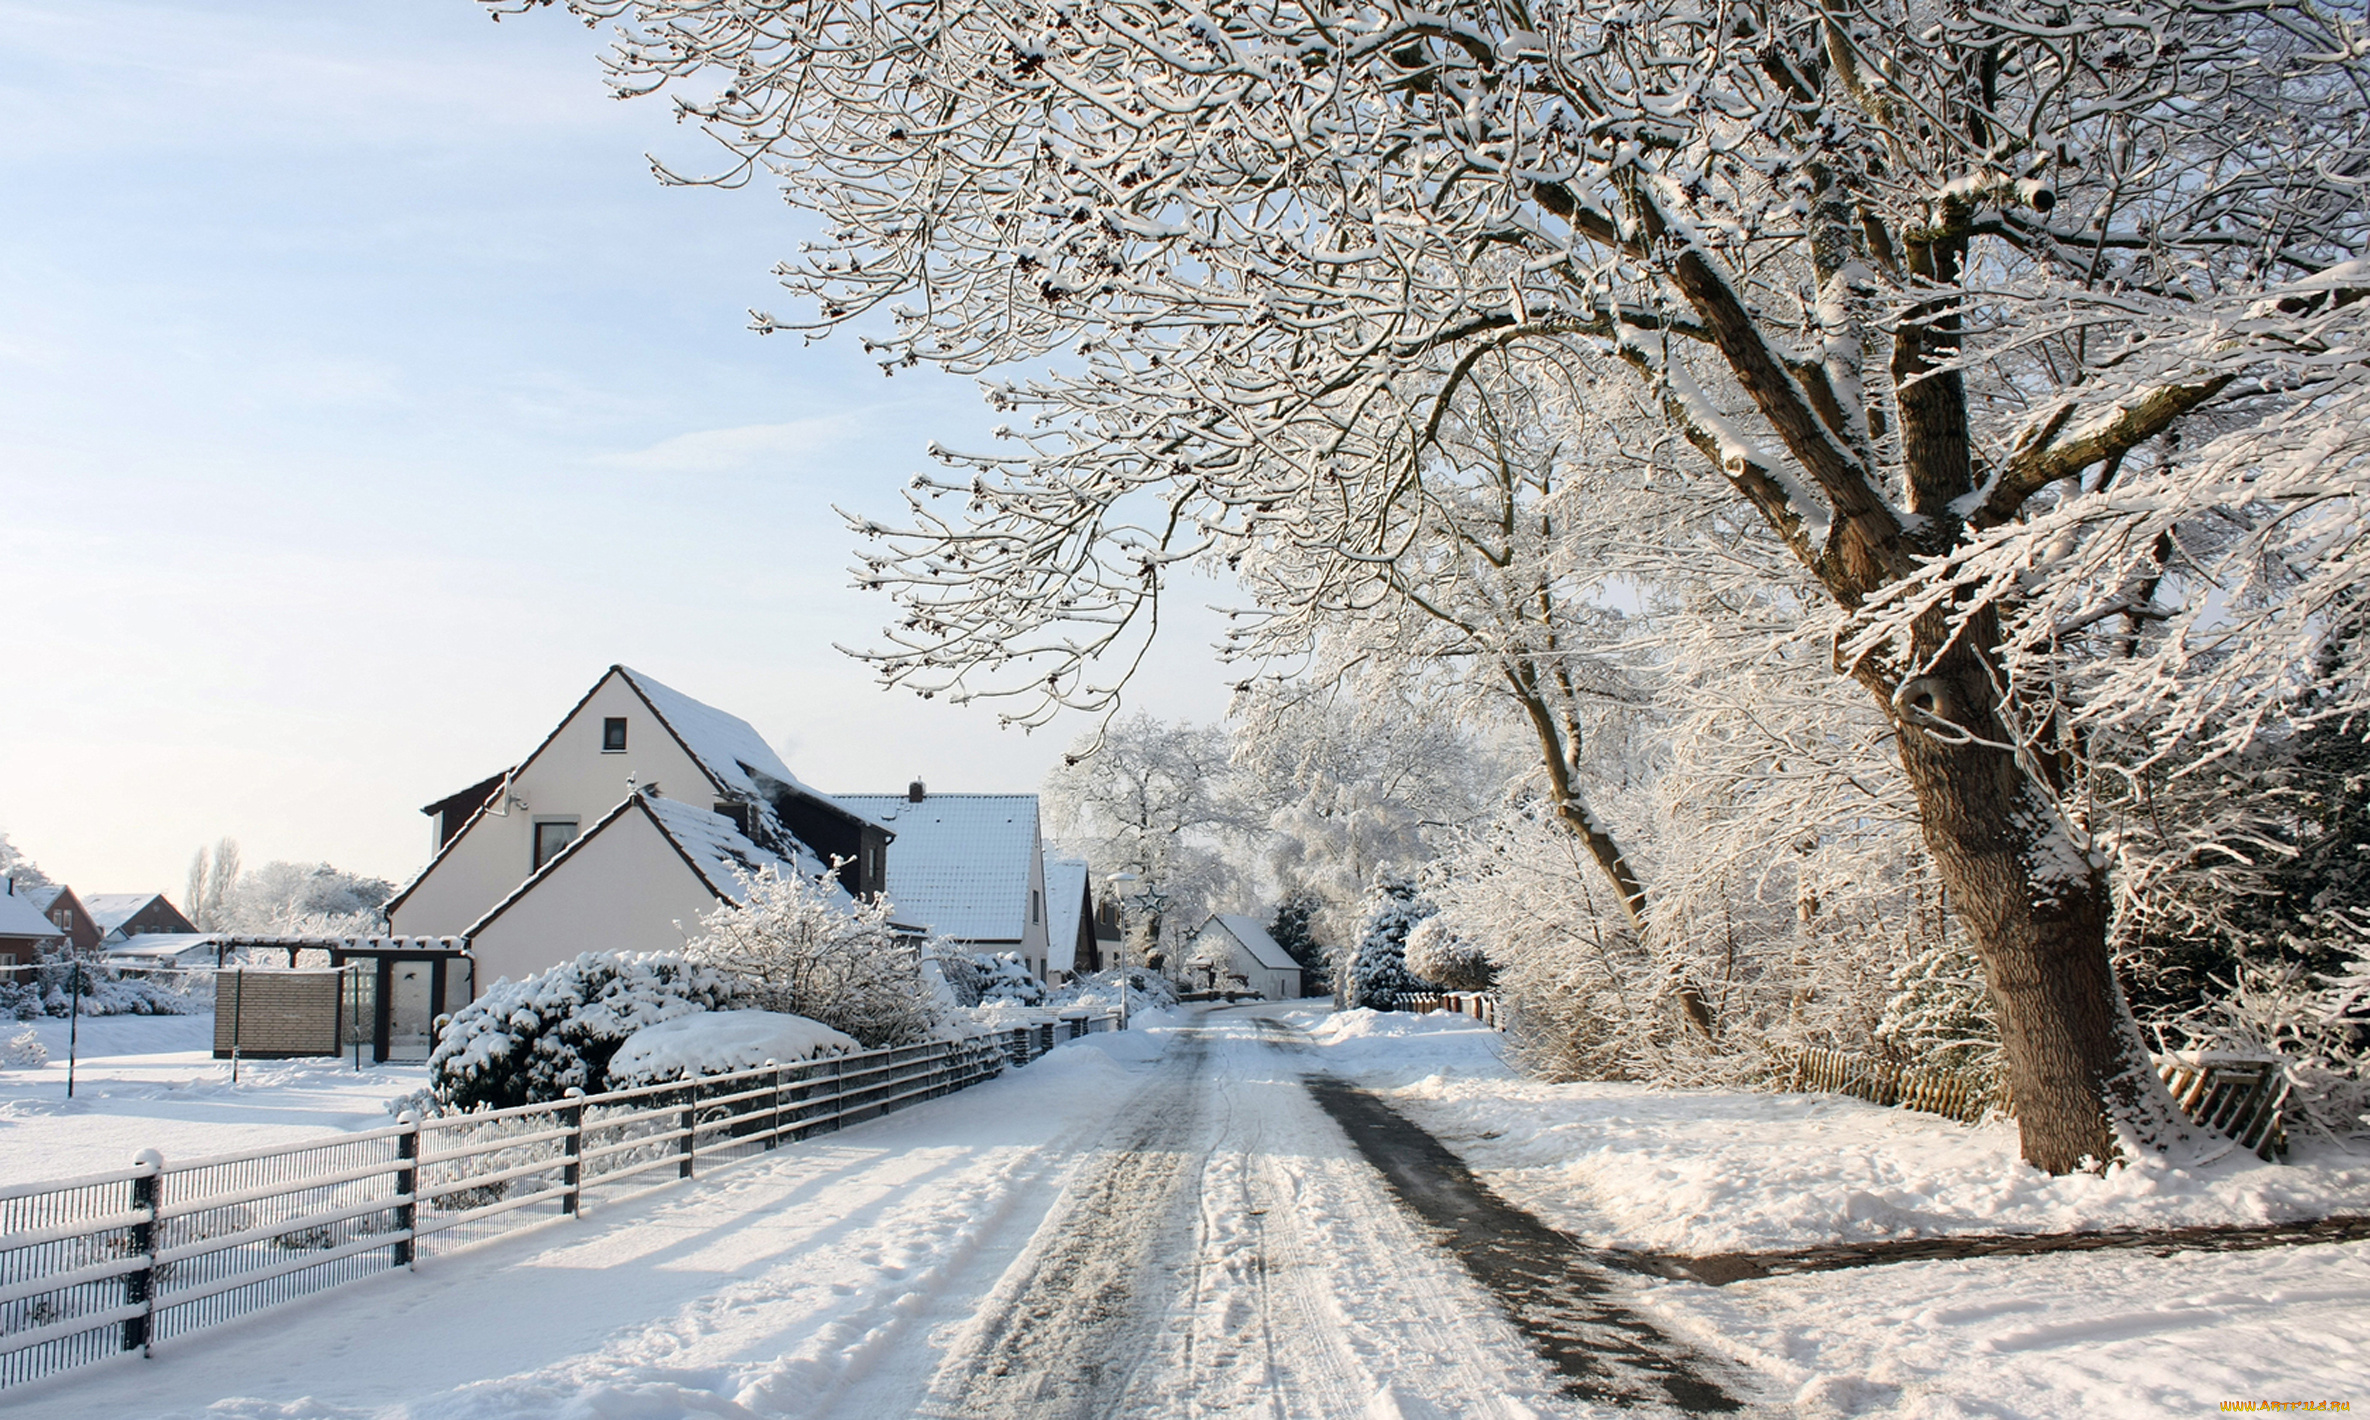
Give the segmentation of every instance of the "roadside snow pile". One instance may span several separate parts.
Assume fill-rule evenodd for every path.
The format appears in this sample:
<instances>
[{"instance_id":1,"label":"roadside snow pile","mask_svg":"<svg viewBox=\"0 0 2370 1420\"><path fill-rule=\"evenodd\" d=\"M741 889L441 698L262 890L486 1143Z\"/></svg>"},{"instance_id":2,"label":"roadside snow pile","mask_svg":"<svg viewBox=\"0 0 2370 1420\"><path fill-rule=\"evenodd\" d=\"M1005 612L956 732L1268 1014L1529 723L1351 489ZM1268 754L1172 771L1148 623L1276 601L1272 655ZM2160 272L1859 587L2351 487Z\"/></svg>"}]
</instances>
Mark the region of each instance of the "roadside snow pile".
<instances>
[{"instance_id":1,"label":"roadside snow pile","mask_svg":"<svg viewBox=\"0 0 2370 1420\"><path fill-rule=\"evenodd\" d=\"M1499 1034L1459 1016L1346 1011L1309 1023L1326 1068L1375 1090L1453 1149L1507 1198L1592 1243L1695 1255L1958 1233L2055 1232L2106 1228L2265 1223L2370 1210L2370 1160L2298 1143L2288 1165L2268 1165L2237 1149L2205 1167L2181 1168L2150 1159L2100 1176L2052 1177L2021 1162L2013 1123L1970 1127L1914 1111L1881 1107L1842 1096L1757 1093L1723 1089L1667 1090L1617 1083L1552 1084L1521 1078L1498 1058Z\"/></svg>"},{"instance_id":2,"label":"roadside snow pile","mask_svg":"<svg viewBox=\"0 0 2370 1420\"><path fill-rule=\"evenodd\" d=\"M429 1094L441 1109L502 1108L561 1098L571 1086L592 1095L609 1088L607 1069L620 1046L642 1029L684 1015L731 1006L737 997L736 985L722 972L665 954L588 953L517 982L501 981L449 1020L429 1061Z\"/></svg>"},{"instance_id":3,"label":"roadside snow pile","mask_svg":"<svg viewBox=\"0 0 2370 1420\"><path fill-rule=\"evenodd\" d=\"M855 1039L803 1016L762 1010L723 1010L683 1015L639 1029L620 1046L608 1065L609 1088L623 1088L712 1075L856 1052L859 1047Z\"/></svg>"}]
</instances>

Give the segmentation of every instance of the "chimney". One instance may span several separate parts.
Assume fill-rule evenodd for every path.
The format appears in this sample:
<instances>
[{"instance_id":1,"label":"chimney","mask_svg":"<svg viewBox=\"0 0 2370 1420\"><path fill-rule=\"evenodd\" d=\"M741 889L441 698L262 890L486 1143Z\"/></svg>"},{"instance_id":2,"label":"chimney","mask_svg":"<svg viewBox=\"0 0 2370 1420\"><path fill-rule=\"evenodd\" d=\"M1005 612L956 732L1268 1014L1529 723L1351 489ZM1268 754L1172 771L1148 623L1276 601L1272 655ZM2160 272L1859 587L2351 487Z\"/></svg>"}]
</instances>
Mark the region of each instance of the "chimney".
<instances>
[{"instance_id":1,"label":"chimney","mask_svg":"<svg viewBox=\"0 0 2370 1420\"><path fill-rule=\"evenodd\" d=\"M924 802L926 798L926 789L923 781L918 778L909 783L907 794L908 802L918 804Z\"/></svg>"}]
</instances>

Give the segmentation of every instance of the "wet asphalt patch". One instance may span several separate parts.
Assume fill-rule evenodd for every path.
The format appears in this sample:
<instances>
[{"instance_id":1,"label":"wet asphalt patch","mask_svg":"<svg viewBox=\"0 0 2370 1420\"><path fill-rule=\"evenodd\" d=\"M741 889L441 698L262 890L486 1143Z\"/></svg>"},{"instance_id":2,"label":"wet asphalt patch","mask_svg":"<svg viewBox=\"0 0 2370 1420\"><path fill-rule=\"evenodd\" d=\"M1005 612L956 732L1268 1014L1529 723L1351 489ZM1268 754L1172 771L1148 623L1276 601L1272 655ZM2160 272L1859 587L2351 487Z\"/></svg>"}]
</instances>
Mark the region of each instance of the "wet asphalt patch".
<instances>
[{"instance_id":1,"label":"wet asphalt patch","mask_svg":"<svg viewBox=\"0 0 2370 1420\"><path fill-rule=\"evenodd\" d=\"M1501 1304L1509 1318L1565 1380L1563 1391L1578 1398L1614 1405L1672 1407L1691 1413L1731 1412L1742 1407L1710 1374L1716 1364L1675 1340L1627 1305L1617 1270L1637 1271L1634 1260L1589 1249L1505 1201L1475 1177L1453 1152L1376 1097L1334 1078L1311 1074L1303 1083L1408 1209L1441 1233L1444 1245Z\"/></svg>"}]
</instances>

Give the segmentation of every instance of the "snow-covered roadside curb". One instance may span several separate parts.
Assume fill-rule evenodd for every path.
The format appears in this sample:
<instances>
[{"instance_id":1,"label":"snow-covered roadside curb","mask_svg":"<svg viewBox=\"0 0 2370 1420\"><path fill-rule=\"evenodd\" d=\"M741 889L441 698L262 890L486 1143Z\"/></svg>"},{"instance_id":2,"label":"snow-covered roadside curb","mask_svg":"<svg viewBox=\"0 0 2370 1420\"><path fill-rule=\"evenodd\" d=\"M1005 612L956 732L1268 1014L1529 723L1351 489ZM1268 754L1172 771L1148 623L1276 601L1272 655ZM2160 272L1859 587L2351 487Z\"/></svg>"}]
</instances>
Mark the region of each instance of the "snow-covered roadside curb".
<instances>
[{"instance_id":1,"label":"snow-covered roadside curb","mask_svg":"<svg viewBox=\"0 0 2370 1420\"><path fill-rule=\"evenodd\" d=\"M1717 1090L1666 1091L1621 1084L1550 1084L1522 1078L1502 1062L1498 1034L1460 1017L1307 1010L1292 1014L1309 1032L1325 1068L1377 1092L1448 1145L1504 1196L1553 1225L1596 1245L1694 1255L1938 1235L2279 1222L2370 1210L2370 1160L2298 1143L2290 1163L2270 1166L2240 1152L2196 1170L2149 1162L2099 1177L2052 1178L2020 1162L2012 1124L1970 1128L1933 1116L1838 1097Z\"/></svg>"}]
</instances>

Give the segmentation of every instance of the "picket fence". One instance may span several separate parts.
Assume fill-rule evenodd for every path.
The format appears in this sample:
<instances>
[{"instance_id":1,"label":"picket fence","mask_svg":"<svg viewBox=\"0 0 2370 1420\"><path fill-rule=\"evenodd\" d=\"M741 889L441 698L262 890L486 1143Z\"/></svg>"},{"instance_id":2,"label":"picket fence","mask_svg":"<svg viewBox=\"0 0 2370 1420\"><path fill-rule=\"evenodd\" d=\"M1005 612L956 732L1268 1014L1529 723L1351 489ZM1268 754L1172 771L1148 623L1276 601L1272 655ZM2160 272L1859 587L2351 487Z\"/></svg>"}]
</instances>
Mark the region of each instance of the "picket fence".
<instances>
[{"instance_id":1,"label":"picket fence","mask_svg":"<svg viewBox=\"0 0 2370 1420\"><path fill-rule=\"evenodd\" d=\"M0 1389L156 1345L282 1303L586 1211L597 1195L606 1204L871 1116L971 1086L1041 1056L1061 1041L1117 1026L1116 1014L1074 1014L1004 1031L458 1116L402 1119L390 1127L175 1163L147 1151L127 1170L0 1188Z\"/></svg>"}]
</instances>

